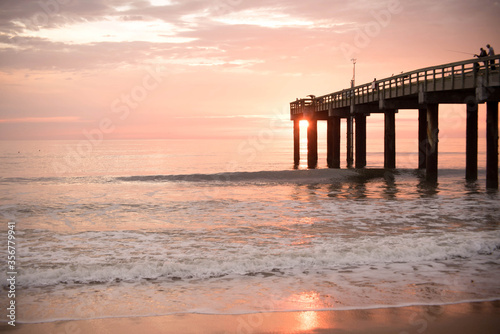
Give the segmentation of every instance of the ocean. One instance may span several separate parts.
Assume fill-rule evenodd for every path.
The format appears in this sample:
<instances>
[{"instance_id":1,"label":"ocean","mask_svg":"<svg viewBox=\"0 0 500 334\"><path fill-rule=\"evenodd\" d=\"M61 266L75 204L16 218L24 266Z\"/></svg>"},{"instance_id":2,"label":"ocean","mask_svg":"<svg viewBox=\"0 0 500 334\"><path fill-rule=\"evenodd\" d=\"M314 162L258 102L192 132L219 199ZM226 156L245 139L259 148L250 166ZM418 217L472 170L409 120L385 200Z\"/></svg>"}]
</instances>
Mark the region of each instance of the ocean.
<instances>
[{"instance_id":1,"label":"ocean","mask_svg":"<svg viewBox=\"0 0 500 334\"><path fill-rule=\"evenodd\" d=\"M92 143L81 141L0 141L0 264L3 288L0 294L2 309L8 307L7 242L9 222L15 223L16 259L16 319L18 323L34 323L66 320L187 314L250 314L265 312L359 309L414 305L433 305L500 299L500 192L485 189L484 150L480 149L479 180L475 182L465 182L464 157L460 147L440 151L439 184L426 184L422 172L415 170L417 155L412 150L398 151L396 171L384 171L381 149L368 151L368 168L358 171L350 169L331 170L325 167L324 153L320 153L320 167L315 170L293 166L292 138L260 142L253 140L127 140Z\"/></svg>"}]
</instances>

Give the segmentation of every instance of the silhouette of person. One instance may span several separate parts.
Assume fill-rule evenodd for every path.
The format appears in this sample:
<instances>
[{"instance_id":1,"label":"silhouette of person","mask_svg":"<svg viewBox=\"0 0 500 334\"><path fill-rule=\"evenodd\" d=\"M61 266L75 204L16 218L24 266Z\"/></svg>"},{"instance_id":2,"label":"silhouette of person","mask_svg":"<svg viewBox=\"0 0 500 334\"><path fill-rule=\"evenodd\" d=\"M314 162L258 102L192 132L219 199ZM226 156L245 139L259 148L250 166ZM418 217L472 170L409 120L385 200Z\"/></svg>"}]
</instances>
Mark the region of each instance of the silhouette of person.
<instances>
[{"instance_id":1,"label":"silhouette of person","mask_svg":"<svg viewBox=\"0 0 500 334\"><path fill-rule=\"evenodd\" d=\"M372 90L374 91L378 90L378 83L376 82L376 78L374 78L374 79L371 86Z\"/></svg>"},{"instance_id":2,"label":"silhouette of person","mask_svg":"<svg viewBox=\"0 0 500 334\"><path fill-rule=\"evenodd\" d=\"M490 44L487 44L488 54L486 55L491 56L495 56L495 53L493 47L492 48ZM495 62L495 60L493 59L490 60L491 69L494 70L496 69Z\"/></svg>"},{"instance_id":3,"label":"silhouette of person","mask_svg":"<svg viewBox=\"0 0 500 334\"><path fill-rule=\"evenodd\" d=\"M487 57L487 55L486 51L482 48L480 48L480 53L479 55L475 54L474 57L481 58ZM478 63L475 63L474 66L474 71L477 72L479 68ZM487 67L487 62L484 62L485 67Z\"/></svg>"},{"instance_id":4,"label":"silhouette of person","mask_svg":"<svg viewBox=\"0 0 500 334\"><path fill-rule=\"evenodd\" d=\"M482 48L480 48L480 52L479 55L477 54L474 55L474 57L483 58L481 57L486 57L487 55L486 51Z\"/></svg>"}]
</instances>

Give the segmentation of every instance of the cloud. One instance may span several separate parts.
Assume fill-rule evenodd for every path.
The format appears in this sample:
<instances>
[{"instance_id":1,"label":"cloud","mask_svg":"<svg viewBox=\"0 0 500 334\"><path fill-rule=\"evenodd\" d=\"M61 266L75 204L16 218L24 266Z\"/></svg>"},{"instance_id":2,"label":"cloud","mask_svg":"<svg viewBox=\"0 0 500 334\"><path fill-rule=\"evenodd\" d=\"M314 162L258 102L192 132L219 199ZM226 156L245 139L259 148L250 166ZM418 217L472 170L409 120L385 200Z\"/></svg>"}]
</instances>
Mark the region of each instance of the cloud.
<instances>
[{"instance_id":1,"label":"cloud","mask_svg":"<svg viewBox=\"0 0 500 334\"><path fill-rule=\"evenodd\" d=\"M461 30L471 30L475 22L494 22L490 18L500 11L493 1L485 0L478 2L448 0L439 2L424 0L417 3L406 0L352 1L312 0L308 1L286 0L226 0L140 1L118 0L42 0L37 2L25 0L7 0L0 3L0 68L59 69L66 70L71 69L146 64L158 62L179 67L197 65L226 66L244 62L246 71L251 67L257 72L280 69L281 71L296 72L298 66L317 71L321 66L317 58L342 56L339 47L343 43L352 43L358 31L365 24L376 19L373 15L396 3L402 5L403 11L372 44L387 52L399 49L394 39L404 46L410 39L438 40L449 37L431 29L447 31L459 35ZM362 51L380 52L368 47ZM285 65L282 56L292 61ZM462 18L469 21L463 26Z\"/></svg>"},{"instance_id":2,"label":"cloud","mask_svg":"<svg viewBox=\"0 0 500 334\"><path fill-rule=\"evenodd\" d=\"M63 70L83 68L134 66L155 63L170 64L178 70L192 66L226 66L243 64L245 72L251 69L258 73L271 71L295 73L298 68L316 72L323 66L319 60L327 57L339 63L346 60L339 47L344 43L353 44L358 33L368 22L376 22L380 13L395 5L402 7L402 13L394 16L369 45L358 52L359 57L378 58L385 54L393 58L412 51L422 43L427 42L430 48L437 48L439 43L454 44L471 42L480 33L492 44L496 41L484 33L500 13L500 7L492 0L481 0L477 2L450 0L438 1L424 0L417 2L405 0L357 0L353 1L325 0L300 1L296 0L204 0L160 1L100 0L7 0L0 3L0 69L14 68Z\"/></svg>"},{"instance_id":3,"label":"cloud","mask_svg":"<svg viewBox=\"0 0 500 334\"><path fill-rule=\"evenodd\" d=\"M27 117L23 118L0 119L0 123L80 123L85 122L87 121L83 121L78 117Z\"/></svg>"},{"instance_id":4,"label":"cloud","mask_svg":"<svg viewBox=\"0 0 500 334\"><path fill-rule=\"evenodd\" d=\"M88 1L66 0L43 0L36 2L23 0L18 1L6 1L0 4L1 22L8 22L0 26L1 32L0 57L2 61L0 68L76 68L128 63L134 64L160 60L174 64L185 63L200 64L200 49L205 48L206 63L225 65L243 60L257 64L263 61L254 61L256 55L264 58L277 51L293 55L298 45L309 45L315 35L301 28L311 28L340 27L346 23L327 15L318 7L325 7L329 13L334 8L345 8L339 3L333 5L318 0L309 2L307 6L297 1L283 1L278 3L270 1L238 1L230 0L163 2L164 6L150 1L116 1L96 0ZM268 28L282 28L272 32ZM291 33L295 39L289 39Z\"/></svg>"}]
</instances>

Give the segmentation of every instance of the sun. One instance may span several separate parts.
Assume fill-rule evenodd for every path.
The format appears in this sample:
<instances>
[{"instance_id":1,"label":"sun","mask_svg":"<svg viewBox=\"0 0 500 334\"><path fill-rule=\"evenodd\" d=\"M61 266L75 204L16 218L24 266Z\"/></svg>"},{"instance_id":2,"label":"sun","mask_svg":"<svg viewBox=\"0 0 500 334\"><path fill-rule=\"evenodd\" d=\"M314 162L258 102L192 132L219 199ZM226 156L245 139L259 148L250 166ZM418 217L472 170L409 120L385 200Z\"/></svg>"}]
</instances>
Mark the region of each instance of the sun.
<instances>
[{"instance_id":1,"label":"sun","mask_svg":"<svg viewBox=\"0 0 500 334\"><path fill-rule=\"evenodd\" d=\"M309 126L309 122L306 120L300 120L299 125L302 128L307 128Z\"/></svg>"}]
</instances>

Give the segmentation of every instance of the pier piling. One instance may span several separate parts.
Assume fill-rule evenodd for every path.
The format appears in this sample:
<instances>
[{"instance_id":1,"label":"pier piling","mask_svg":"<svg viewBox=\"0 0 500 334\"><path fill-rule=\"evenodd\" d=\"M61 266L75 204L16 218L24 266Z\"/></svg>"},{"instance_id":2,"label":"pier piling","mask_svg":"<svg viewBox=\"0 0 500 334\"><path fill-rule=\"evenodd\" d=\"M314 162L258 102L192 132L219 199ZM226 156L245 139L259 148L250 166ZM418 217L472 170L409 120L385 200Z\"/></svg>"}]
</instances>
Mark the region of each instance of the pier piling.
<instances>
[{"instance_id":1,"label":"pier piling","mask_svg":"<svg viewBox=\"0 0 500 334\"><path fill-rule=\"evenodd\" d=\"M354 163L354 145L353 130L354 132L353 125L353 117L348 115L347 120L347 139L346 137L347 145L347 149L346 147L347 155L347 166L348 168L352 168Z\"/></svg>"},{"instance_id":2,"label":"pier piling","mask_svg":"<svg viewBox=\"0 0 500 334\"><path fill-rule=\"evenodd\" d=\"M300 164L300 120L296 119L295 121L294 119L294 165L297 166Z\"/></svg>"},{"instance_id":3,"label":"pier piling","mask_svg":"<svg viewBox=\"0 0 500 334\"><path fill-rule=\"evenodd\" d=\"M341 138L341 117L332 117L327 120L327 163L329 168L340 168L340 156L341 144L340 146Z\"/></svg>"},{"instance_id":4,"label":"pier piling","mask_svg":"<svg viewBox=\"0 0 500 334\"><path fill-rule=\"evenodd\" d=\"M364 114L358 114L355 118L356 129L355 134L356 132L355 145L355 168L362 168L366 167L366 139L367 141L366 134L366 120L367 116Z\"/></svg>"},{"instance_id":5,"label":"pier piling","mask_svg":"<svg viewBox=\"0 0 500 334\"><path fill-rule=\"evenodd\" d=\"M466 138L466 180L471 181L477 180L478 172L478 109L478 105L475 100L467 102L467 109Z\"/></svg>"},{"instance_id":6,"label":"pier piling","mask_svg":"<svg viewBox=\"0 0 500 334\"><path fill-rule=\"evenodd\" d=\"M487 187L490 188L498 189L499 184L498 179L498 141L499 137L498 114L498 102L487 102L487 170Z\"/></svg>"},{"instance_id":7,"label":"pier piling","mask_svg":"<svg viewBox=\"0 0 500 334\"><path fill-rule=\"evenodd\" d=\"M427 138L426 161L426 180L429 182L436 183L438 179L438 137L439 129L438 125L439 113L438 114L439 104L429 104L427 107Z\"/></svg>"},{"instance_id":8,"label":"pier piling","mask_svg":"<svg viewBox=\"0 0 500 334\"><path fill-rule=\"evenodd\" d=\"M307 130L308 153L308 168L313 169L317 167L318 159L318 146L317 142L318 138L317 129L317 120L313 119L308 120L309 124Z\"/></svg>"},{"instance_id":9,"label":"pier piling","mask_svg":"<svg viewBox=\"0 0 500 334\"><path fill-rule=\"evenodd\" d=\"M418 144L419 142L418 151L418 169L422 170L426 170L426 160L427 154L426 156L427 142L427 108L419 108L418 123L419 121L418 130Z\"/></svg>"},{"instance_id":10,"label":"pier piling","mask_svg":"<svg viewBox=\"0 0 500 334\"><path fill-rule=\"evenodd\" d=\"M396 110L390 109L384 111L384 163L384 167L388 169L392 169L396 168L396 143L395 120L395 116Z\"/></svg>"}]
</instances>

